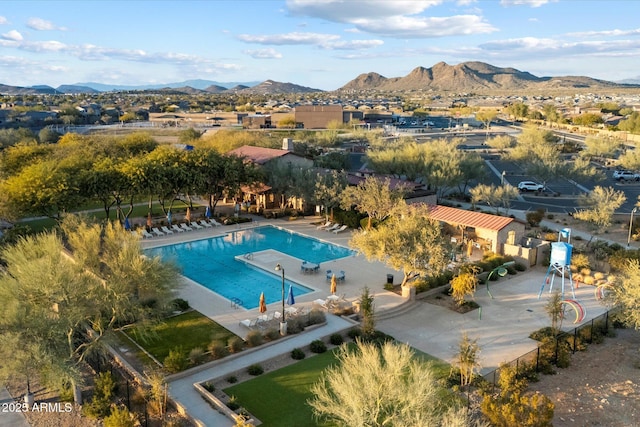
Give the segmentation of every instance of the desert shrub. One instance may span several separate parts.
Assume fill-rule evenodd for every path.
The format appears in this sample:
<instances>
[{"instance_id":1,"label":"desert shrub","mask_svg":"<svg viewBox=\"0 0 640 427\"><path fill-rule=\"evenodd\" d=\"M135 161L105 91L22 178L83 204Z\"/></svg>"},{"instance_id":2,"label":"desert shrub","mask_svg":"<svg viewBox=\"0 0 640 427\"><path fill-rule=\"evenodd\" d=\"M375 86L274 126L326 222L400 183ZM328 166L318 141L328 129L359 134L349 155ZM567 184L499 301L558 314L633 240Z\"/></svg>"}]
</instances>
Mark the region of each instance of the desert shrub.
<instances>
[{"instance_id":1,"label":"desert shrub","mask_svg":"<svg viewBox=\"0 0 640 427\"><path fill-rule=\"evenodd\" d=\"M231 354L232 353L237 353L243 350L244 346L244 341L240 338L237 336L234 336L230 337L227 343L228 348Z\"/></svg>"},{"instance_id":2,"label":"desert shrub","mask_svg":"<svg viewBox=\"0 0 640 427\"><path fill-rule=\"evenodd\" d=\"M117 407L112 409L110 415L104 418L104 427L134 427L136 424L131 413L127 408L123 406L124 407Z\"/></svg>"},{"instance_id":3,"label":"desert shrub","mask_svg":"<svg viewBox=\"0 0 640 427\"><path fill-rule=\"evenodd\" d=\"M513 267L516 271L520 271L521 272L526 271L527 266L519 262L516 262Z\"/></svg>"},{"instance_id":4,"label":"desert shrub","mask_svg":"<svg viewBox=\"0 0 640 427\"><path fill-rule=\"evenodd\" d=\"M577 269L574 271L580 271L584 269L589 269L590 265L589 257L585 254L577 253L579 254L573 254L571 260L571 267Z\"/></svg>"},{"instance_id":5,"label":"desert shrub","mask_svg":"<svg viewBox=\"0 0 640 427\"><path fill-rule=\"evenodd\" d=\"M301 360L305 358L306 356L304 352L304 351L299 348L296 348L291 351L291 358L295 360Z\"/></svg>"},{"instance_id":6,"label":"desert shrub","mask_svg":"<svg viewBox=\"0 0 640 427\"><path fill-rule=\"evenodd\" d=\"M594 279L597 280L604 280L605 276L604 273L600 272L595 272L593 275Z\"/></svg>"},{"instance_id":7,"label":"desert shrub","mask_svg":"<svg viewBox=\"0 0 640 427\"><path fill-rule=\"evenodd\" d=\"M552 220L554 219L554 215L552 214L548 214L547 217L547 219Z\"/></svg>"},{"instance_id":8,"label":"desert shrub","mask_svg":"<svg viewBox=\"0 0 640 427\"><path fill-rule=\"evenodd\" d=\"M337 333L335 333L331 335L329 340L332 345L337 345L335 346L341 345L344 341L344 340L341 334Z\"/></svg>"},{"instance_id":9,"label":"desert shrub","mask_svg":"<svg viewBox=\"0 0 640 427\"><path fill-rule=\"evenodd\" d=\"M260 375L264 373L264 371L263 367L259 364L252 364L247 368L247 372L249 375L256 376Z\"/></svg>"},{"instance_id":10,"label":"desert shrub","mask_svg":"<svg viewBox=\"0 0 640 427\"><path fill-rule=\"evenodd\" d=\"M176 373L181 371L187 368L187 356L185 350L181 347L177 347L171 350L170 349L168 356L163 360L164 367L168 372L172 373Z\"/></svg>"},{"instance_id":11,"label":"desert shrub","mask_svg":"<svg viewBox=\"0 0 640 427\"><path fill-rule=\"evenodd\" d=\"M189 302L181 298L175 298L171 303L172 306L177 310L181 311L185 311L189 309L190 307Z\"/></svg>"},{"instance_id":12,"label":"desert shrub","mask_svg":"<svg viewBox=\"0 0 640 427\"><path fill-rule=\"evenodd\" d=\"M347 333L347 335L350 339L355 340L356 338L360 337L362 333L360 329L361 328L351 328Z\"/></svg>"},{"instance_id":13,"label":"desert shrub","mask_svg":"<svg viewBox=\"0 0 640 427\"><path fill-rule=\"evenodd\" d=\"M314 353L322 353L326 352L327 348L325 343L321 340L315 340L310 343L310 350Z\"/></svg>"},{"instance_id":14,"label":"desert shrub","mask_svg":"<svg viewBox=\"0 0 640 427\"><path fill-rule=\"evenodd\" d=\"M264 343L264 339L260 331L255 330L251 330L247 335L245 339L246 342L249 347L256 347Z\"/></svg>"},{"instance_id":15,"label":"desert shrub","mask_svg":"<svg viewBox=\"0 0 640 427\"><path fill-rule=\"evenodd\" d=\"M589 285L594 285L595 283L595 278L592 276L584 276L582 281L583 281L584 284Z\"/></svg>"},{"instance_id":16,"label":"desert shrub","mask_svg":"<svg viewBox=\"0 0 640 427\"><path fill-rule=\"evenodd\" d=\"M535 227L539 226L540 223L544 217L544 213L545 213L543 209L537 209L536 211L528 212L526 214L526 220L531 227Z\"/></svg>"},{"instance_id":17,"label":"desert shrub","mask_svg":"<svg viewBox=\"0 0 640 427\"><path fill-rule=\"evenodd\" d=\"M208 381L202 384L203 388L209 392L209 393L213 393L215 391L215 387L212 382Z\"/></svg>"},{"instance_id":18,"label":"desert shrub","mask_svg":"<svg viewBox=\"0 0 640 427\"><path fill-rule=\"evenodd\" d=\"M240 404L237 402L237 398L235 396L231 396L226 404L226 405L230 410L234 411L240 408Z\"/></svg>"},{"instance_id":19,"label":"desert shrub","mask_svg":"<svg viewBox=\"0 0 640 427\"><path fill-rule=\"evenodd\" d=\"M314 309L309 312L308 319L308 325L320 324L326 322L326 316L324 312L318 309Z\"/></svg>"},{"instance_id":20,"label":"desert shrub","mask_svg":"<svg viewBox=\"0 0 640 427\"><path fill-rule=\"evenodd\" d=\"M287 328L287 332L290 334L296 334L301 332L304 330L305 320L301 318L297 317L293 317L295 318L291 318L287 321L288 325Z\"/></svg>"},{"instance_id":21,"label":"desert shrub","mask_svg":"<svg viewBox=\"0 0 640 427\"><path fill-rule=\"evenodd\" d=\"M218 359L228 356L229 352L224 342L220 340L214 340L209 344L208 349L213 359Z\"/></svg>"},{"instance_id":22,"label":"desert shrub","mask_svg":"<svg viewBox=\"0 0 640 427\"><path fill-rule=\"evenodd\" d=\"M270 328L265 331L263 335L266 340L269 341L273 341L279 338L280 337L280 333L278 329L272 328Z\"/></svg>"},{"instance_id":23,"label":"desert shrub","mask_svg":"<svg viewBox=\"0 0 640 427\"><path fill-rule=\"evenodd\" d=\"M192 349L189 353L188 358L191 364L193 365L197 365L201 363L204 359L204 351L201 347L197 347Z\"/></svg>"},{"instance_id":24,"label":"desert shrub","mask_svg":"<svg viewBox=\"0 0 640 427\"><path fill-rule=\"evenodd\" d=\"M553 232L548 232L543 235L542 238L544 240L553 242L557 240L557 234Z\"/></svg>"},{"instance_id":25,"label":"desert shrub","mask_svg":"<svg viewBox=\"0 0 640 427\"><path fill-rule=\"evenodd\" d=\"M227 377L226 380L227 382L232 384L237 382L238 381L237 377L232 375L232 376Z\"/></svg>"},{"instance_id":26,"label":"desert shrub","mask_svg":"<svg viewBox=\"0 0 640 427\"><path fill-rule=\"evenodd\" d=\"M110 372L100 372L95 381L94 388L94 394L91 401L83 406L83 414L90 418L102 418L110 414L111 408L111 401L116 388L116 384Z\"/></svg>"}]
</instances>

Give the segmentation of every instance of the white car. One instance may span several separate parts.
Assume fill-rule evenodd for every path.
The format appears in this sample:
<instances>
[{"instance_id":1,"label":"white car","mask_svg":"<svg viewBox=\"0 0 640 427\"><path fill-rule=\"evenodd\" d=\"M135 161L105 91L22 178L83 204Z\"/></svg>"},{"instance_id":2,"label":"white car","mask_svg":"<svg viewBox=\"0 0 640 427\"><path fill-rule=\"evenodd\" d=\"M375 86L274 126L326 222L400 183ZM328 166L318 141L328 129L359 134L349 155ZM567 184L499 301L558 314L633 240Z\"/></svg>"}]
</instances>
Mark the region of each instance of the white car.
<instances>
[{"instance_id":1,"label":"white car","mask_svg":"<svg viewBox=\"0 0 640 427\"><path fill-rule=\"evenodd\" d=\"M540 191L544 189L544 185L536 183L532 181L522 181L517 186L519 191Z\"/></svg>"},{"instance_id":2,"label":"white car","mask_svg":"<svg viewBox=\"0 0 640 427\"><path fill-rule=\"evenodd\" d=\"M613 179L618 180L616 181L625 180L632 180L636 181L640 180L640 175L637 174L630 171L622 170L615 170L613 173Z\"/></svg>"}]
</instances>

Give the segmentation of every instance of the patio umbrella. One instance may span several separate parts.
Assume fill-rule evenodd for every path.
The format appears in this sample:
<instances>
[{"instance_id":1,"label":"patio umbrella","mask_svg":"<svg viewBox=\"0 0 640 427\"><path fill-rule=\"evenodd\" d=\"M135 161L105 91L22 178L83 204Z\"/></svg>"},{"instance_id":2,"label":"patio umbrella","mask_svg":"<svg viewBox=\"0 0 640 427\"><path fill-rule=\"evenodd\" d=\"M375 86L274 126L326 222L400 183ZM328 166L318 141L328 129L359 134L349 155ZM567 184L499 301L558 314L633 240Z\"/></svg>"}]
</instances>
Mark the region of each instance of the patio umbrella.
<instances>
[{"instance_id":1,"label":"patio umbrella","mask_svg":"<svg viewBox=\"0 0 640 427\"><path fill-rule=\"evenodd\" d=\"M259 312L261 313L265 313L267 310L264 294L263 291L260 296L259 308Z\"/></svg>"},{"instance_id":2,"label":"patio umbrella","mask_svg":"<svg viewBox=\"0 0 640 427\"><path fill-rule=\"evenodd\" d=\"M126 230L130 230L131 228L130 222L128 217L126 217L124 223L124 229Z\"/></svg>"},{"instance_id":3,"label":"patio umbrella","mask_svg":"<svg viewBox=\"0 0 640 427\"><path fill-rule=\"evenodd\" d=\"M153 224L152 221L152 219L151 212L148 213L147 222L147 227L151 228Z\"/></svg>"},{"instance_id":4,"label":"patio umbrella","mask_svg":"<svg viewBox=\"0 0 640 427\"><path fill-rule=\"evenodd\" d=\"M207 218L211 218L211 210L209 206L207 206L205 212L205 217Z\"/></svg>"},{"instance_id":5,"label":"patio umbrella","mask_svg":"<svg viewBox=\"0 0 640 427\"><path fill-rule=\"evenodd\" d=\"M189 223L191 222L191 211L189 207L188 206L186 212L185 216L185 220Z\"/></svg>"},{"instance_id":6,"label":"patio umbrella","mask_svg":"<svg viewBox=\"0 0 640 427\"><path fill-rule=\"evenodd\" d=\"M337 280L335 274L333 274L331 278L331 283L330 292L332 295L336 293L337 289Z\"/></svg>"},{"instance_id":7,"label":"patio umbrella","mask_svg":"<svg viewBox=\"0 0 640 427\"><path fill-rule=\"evenodd\" d=\"M290 285L287 298L287 304L290 305L290 306L295 304L294 294L293 293L293 289L292 285Z\"/></svg>"},{"instance_id":8,"label":"patio umbrella","mask_svg":"<svg viewBox=\"0 0 640 427\"><path fill-rule=\"evenodd\" d=\"M167 220L169 225L171 225L172 221L172 214L170 210L167 214Z\"/></svg>"}]
</instances>

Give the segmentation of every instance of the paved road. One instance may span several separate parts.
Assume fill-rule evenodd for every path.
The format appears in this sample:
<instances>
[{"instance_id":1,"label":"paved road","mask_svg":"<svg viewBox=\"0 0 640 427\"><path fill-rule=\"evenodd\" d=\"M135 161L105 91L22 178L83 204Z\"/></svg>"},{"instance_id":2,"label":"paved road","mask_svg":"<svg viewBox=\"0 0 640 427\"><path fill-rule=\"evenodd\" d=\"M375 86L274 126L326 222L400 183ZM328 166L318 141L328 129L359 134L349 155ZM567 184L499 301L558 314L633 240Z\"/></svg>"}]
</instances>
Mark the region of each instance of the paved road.
<instances>
[{"instance_id":1,"label":"paved road","mask_svg":"<svg viewBox=\"0 0 640 427\"><path fill-rule=\"evenodd\" d=\"M12 398L7 389L3 386L0 387L0 427L30 427L23 413L17 412L12 404L15 403L21 403L21 401L17 401Z\"/></svg>"}]
</instances>

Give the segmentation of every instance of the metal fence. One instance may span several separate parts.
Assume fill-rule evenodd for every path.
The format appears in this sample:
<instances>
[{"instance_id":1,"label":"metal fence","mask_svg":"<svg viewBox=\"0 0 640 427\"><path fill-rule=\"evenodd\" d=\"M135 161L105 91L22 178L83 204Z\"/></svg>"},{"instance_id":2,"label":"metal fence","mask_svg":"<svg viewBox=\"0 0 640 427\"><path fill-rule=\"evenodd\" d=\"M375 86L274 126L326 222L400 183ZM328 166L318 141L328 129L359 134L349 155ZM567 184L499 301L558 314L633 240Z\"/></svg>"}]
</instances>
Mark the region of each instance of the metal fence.
<instances>
[{"instance_id":1,"label":"metal fence","mask_svg":"<svg viewBox=\"0 0 640 427\"><path fill-rule=\"evenodd\" d=\"M589 344L606 335L610 325L610 317L611 309L588 322L569 331L564 331L546 341L540 343L536 349L522 355L516 359L503 365L515 367L517 376L525 376L530 373L553 372L553 366L563 368L569 365L571 354L583 349L584 344ZM501 367L493 371L482 376L495 387L499 379Z\"/></svg>"}]
</instances>

